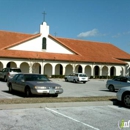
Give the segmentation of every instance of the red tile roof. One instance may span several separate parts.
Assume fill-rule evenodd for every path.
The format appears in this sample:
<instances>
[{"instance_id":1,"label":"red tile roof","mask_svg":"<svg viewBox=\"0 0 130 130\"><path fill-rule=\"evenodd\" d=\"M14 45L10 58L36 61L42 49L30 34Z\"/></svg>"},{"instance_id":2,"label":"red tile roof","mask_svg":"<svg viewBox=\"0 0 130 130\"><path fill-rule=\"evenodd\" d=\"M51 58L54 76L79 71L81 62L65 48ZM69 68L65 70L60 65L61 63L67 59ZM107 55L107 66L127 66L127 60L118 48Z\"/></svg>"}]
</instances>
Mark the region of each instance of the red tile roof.
<instances>
[{"instance_id":1,"label":"red tile roof","mask_svg":"<svg viewBox=\"0 0 130 130\"><path fill-rule=\"evenodd\" d=\"M5 49L11 46L11 47L15 45L17 45L25 41L30 40L40 35L41 34L26 34L13 32L1 31L0 32L0 47L1 51L3 49Z\"/></svg>"},{"instance_id":2,"label":"red tile roof","mask_svg":"<svg viewBox=\"0 0 130 130\"><path fill-rule=\"evenodd\" d=\"M130 61L130 55L122 50L113 45L108 43L104 43L91 41L87 41L74 39L62 38L54 37L50 35L49 36L49 37L57 42L74 53L75 54L61 54L57 53L39 52L24 51L14 50L7 50L8 48L22 43L23 42L27 41L40 36L42 34L27 34L11 32L4 31L0 31L0 57L17 58L35 59L52 60L60 60L72 62L76 61L81 62L107 63L120 64L124 64L126 63L121 60L118 59L129 59Z\"/></svg>"}]
</instances>

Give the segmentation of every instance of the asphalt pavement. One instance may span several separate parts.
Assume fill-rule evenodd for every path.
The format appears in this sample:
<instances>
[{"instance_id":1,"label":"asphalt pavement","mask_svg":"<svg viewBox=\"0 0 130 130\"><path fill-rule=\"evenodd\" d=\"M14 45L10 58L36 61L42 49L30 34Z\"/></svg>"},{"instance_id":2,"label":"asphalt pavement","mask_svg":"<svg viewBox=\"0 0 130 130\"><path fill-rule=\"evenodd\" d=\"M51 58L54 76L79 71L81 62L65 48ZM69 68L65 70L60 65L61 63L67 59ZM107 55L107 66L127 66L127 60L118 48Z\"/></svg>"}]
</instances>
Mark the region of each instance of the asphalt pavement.
<instances>
[{"instance_id":1,"label":"asphalt pavement","mask_svg":"<svg viewBox=\"0 0 130 130\"><path fill-rule=\"evenodd\" d=\"M62 85L62 87L64 91L61 95L60 93L58 97L83 97L100 96L116 96L116 92L109 92L107 88L106 87L106 80L94 79L92 79L84 84L83 83L79 83L65 82L64 79L51 79L52 81L57 83L61 85ZM9 99L16 98L23 98L24 96L24 94L17 93L13 94L12 94L8 92L8 88L6 84L6 82L2 82L1 80L0 85L0 98L5 98Z\"/></svg>"},{"instance_id":2,"label":"asphalt pavement","mask_svg":"<svg viewBox=\"0 0 130 130\"><path fill-rule=\"evenodd\" d=\"M41 130L117 130L122 129L129 130L130 128L129 124L128 124L126 129L125 124L123 127L123 122L128 123L130 119L130 110L126 108L123 107L119 102L115 101L100 101L96 102L74 102L52 103L46 103L24 104L4 104L0 105L0 130L36 130L34 129ZM80 97L103 96L116 96L116 92L109 92L106 88L105 86L106 80L91 80L85 84L80 83L76 84L74 83L66 82L62 79L52 79L52 81L61 84L64 90L63 94L59 95L59 97ZM19 98L23 98L23 94L16 94L14 95L8 92L8 87L7 87L5 82L0 82L0 97L1 99L5 98L10 99Z\"/></svg>"}]
</instances>

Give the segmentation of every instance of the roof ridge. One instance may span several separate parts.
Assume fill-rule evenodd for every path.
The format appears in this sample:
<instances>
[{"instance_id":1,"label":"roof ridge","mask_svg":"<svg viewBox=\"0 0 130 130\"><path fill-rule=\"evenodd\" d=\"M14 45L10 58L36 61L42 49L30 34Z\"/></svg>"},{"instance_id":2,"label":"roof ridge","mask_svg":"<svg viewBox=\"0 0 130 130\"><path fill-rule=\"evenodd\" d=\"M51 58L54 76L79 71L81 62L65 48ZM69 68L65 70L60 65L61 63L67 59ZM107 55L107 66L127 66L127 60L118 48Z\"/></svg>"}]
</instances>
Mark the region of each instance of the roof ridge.
<instances>
[{"instance_id":1,"label":"roof ridge","mask_svg":"<svg viewBox=\"0 0 130 130\"><path fill-rule=\"evenodd\" d=\"M30 35L34 35L36 34L32 34L20 32L15 32L3 30L0 30L0 32L12 33L21 34Z\"/></svg>"},{"instance_id":2,"label":"roof ridge","mask_svg":"<svg viewBox=\"0 0 130 130\"><path fill-rule=\"evenodd\" d=\"M59 38L71 40L82 41L88 42L101 43L107 44L111 44L111 43L98 41L93 41L80 39L70 38L60 37L56 37ZM114 44L112 44L112 45L113 45Z\"/></svg>"}]
</instances>

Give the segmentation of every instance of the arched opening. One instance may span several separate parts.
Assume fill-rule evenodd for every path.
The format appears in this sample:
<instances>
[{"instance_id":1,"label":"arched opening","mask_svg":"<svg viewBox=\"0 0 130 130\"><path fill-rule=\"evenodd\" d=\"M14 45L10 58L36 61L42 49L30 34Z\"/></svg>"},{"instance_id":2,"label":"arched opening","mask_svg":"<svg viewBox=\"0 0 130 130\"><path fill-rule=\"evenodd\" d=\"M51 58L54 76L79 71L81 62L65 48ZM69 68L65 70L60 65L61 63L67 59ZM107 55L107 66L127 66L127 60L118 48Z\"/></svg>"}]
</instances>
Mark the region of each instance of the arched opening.
<instances>
[{"instance_id":1,"label":"arched opening","mask_svg":"<svg viewBox=\"0 0 130 130\"><path fill-rule=\"evenodd\" d=\"M55 68L55 71L56 75L63 75L63 66L61 64L57 64Z\"/></svg>"},{"instance_id":2,"label":"arched opening","mask_svg":"<svg viewBox=\"0 0 130 130\"><path fill-rule=\"evenodd\" d=\"M0 61L0 70L4 69L3 68L3 65Z\"/></svg>"},{"instance_id":3,"label":"arched opening","mask_svg":"<svg viewBox=\"0 0 130 130\"><path fill-rule=\"evenodd\" d=\"M82 73L82 66L81 65L77 65L76 68L76 72L78 73Z\"/></svg>"},{"instance_id":4,"label":"arched opening","mask_svg":"<svg viewBox=\"0 0 130 130\"><path fill-rule=\"evenodd\" d=\"M65 75L69 75L69 74L73 73L73 69L72 64L71 66L70 64L66 66Z\"/></svg>"},{"instance_id":5,"label":"arched opening","mask_svg":"<svg viewBox=\"0 0 130 130\"><path fill-rule=\"evenodd\" d=\"M106 66L105 65L102 69L102 76L108 76L108 67Z\"/></svg>"},{"instance_id":6,"label":"arched opening","mask_svg":"<svg viewBox=\"0 0 130 130\"><path fill-rule=\"evenodd\" d=\"M94 69L94 73L96 77L99 76L99 66L95 66Z\"/></svg>"},{"instance_id":7,"label":"arched opening","mask_svg":"<svg viewBox=\"0 0 130 130\"><path fill-rule=\"evenodd\" d=\"M89 78L90 76L91 78L91 67L90 66L86 66L85 68L85 72Z\"/></svg>"},{"instance_id":8,"label":"arched opening","mask_svg":"<svg viewBox=\"0 0 130 130\"><path fill-rule=\"evenodd\" d=\"M23 73L29 73L29 64L25 62L23 62L22 64L21 62L20 68Z\"/></svg>"},{"instance_id":9,"label":"arched opening","mask_svg":"<svg viewBox=\"0 0 130 130\"><path fill-rule=\"evenodd\" d=\"M32 67L32 73L36 73L41 74L41 65L38 63L34 63Z\"/></svg>"},{"instance_id":10,"label":"arched opening","mask_svg":"<svg viewBox=\"0 0 130 130\"><path fill-rule=\"evenodd\" d=\"M52 65L48 63L44 66L44 74L48 76L49 77L51 77L52 73Z\"/></svg>"},{"instance_id":11,"label":"arched opening","mask_svg":"<svg viewBox=\"0 0 130 130\"><path fill-rule=\"evenodd\" d=\"M6 66L8 68L17 68L17 66L15 62L8 62Z\"/></svg>"},{"instance_id":12,"label":"arched opening","mask_svg":"<svg viewBox=\"0 0 130 130\"><path fill-rule=\"evenodd\" d=\"M42 49L46 49L46 39L47 38L43 37L42 42Z\"/></svg>"},{"instance_id":13,"label":"arched opening","mask_svg":"<svg viewBox=\"0 0 130 130\"><path fill-rule=\"evenodd\" d=\"M110 76L115 76L116 72L115 67L111 67L110 72Z\"/></svg>"}]
</instances>

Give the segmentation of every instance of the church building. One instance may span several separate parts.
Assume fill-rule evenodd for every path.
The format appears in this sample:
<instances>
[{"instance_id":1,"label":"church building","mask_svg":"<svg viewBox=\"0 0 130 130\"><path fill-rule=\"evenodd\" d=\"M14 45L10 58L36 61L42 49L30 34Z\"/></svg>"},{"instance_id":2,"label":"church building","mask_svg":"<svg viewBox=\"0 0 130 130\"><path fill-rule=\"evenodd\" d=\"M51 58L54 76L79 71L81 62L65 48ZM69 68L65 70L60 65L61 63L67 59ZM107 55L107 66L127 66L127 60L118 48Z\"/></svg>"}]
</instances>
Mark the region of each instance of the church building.
<instances>
[{"instance_id":1,"label":"church building","mask_svg":"<svg viewBox=\"0 0 130 130\"><path fill-rule=\"evenodd\" d=\"M36 73L45 74L49 76L50 77L53 75L67 75L75 72L79 72L86 73L89 77L92 76L94 77L99 76L118 76L120 75L125 76L129 76L130 74L129 68L130 64L130 54L129 54L115 46L113 44L100 42L82 40L66 38L56 37L49 34L49 27L46 22L43 22L40 26L40 32L37 34L27 34L14 32L4 31L0 31L0 69L8 67L12 67L21 68L22 72L25 73Z\"/></svg>"}]
</instances>

